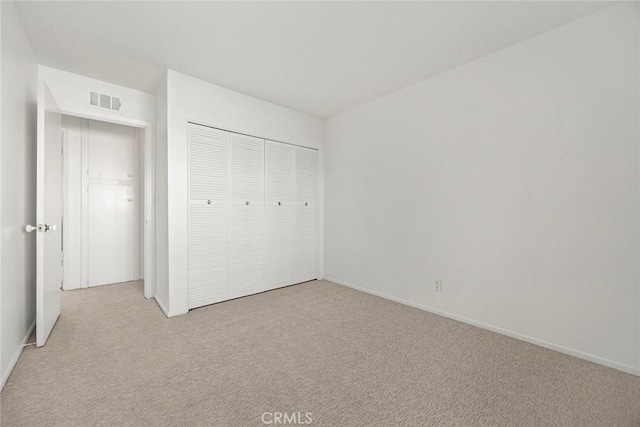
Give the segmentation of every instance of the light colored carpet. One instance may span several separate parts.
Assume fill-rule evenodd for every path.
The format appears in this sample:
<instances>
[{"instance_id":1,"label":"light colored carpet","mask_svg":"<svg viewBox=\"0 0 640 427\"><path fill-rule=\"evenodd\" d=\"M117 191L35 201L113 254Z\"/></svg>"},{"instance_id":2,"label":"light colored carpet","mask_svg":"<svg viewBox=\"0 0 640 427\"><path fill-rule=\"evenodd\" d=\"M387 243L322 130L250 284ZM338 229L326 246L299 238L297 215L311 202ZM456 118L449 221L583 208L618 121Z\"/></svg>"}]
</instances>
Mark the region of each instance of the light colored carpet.
<instances>
[{"instance_id":1,"label":"light colored carpet","mask_svg":"<svg viewBox=\"0 0 640 427\"><path fill-rule=\"evenodd\" d=\"M153 300L144 300L140 281L62 293L62 314L45 348L26 348L2 394L2 426L257 426L264 426L261 417L265 412L303 413L311 412L311 426L640 426L640 378L320 280L194 310L183 316L166 319Z\"/></svg>"}]
</instances>

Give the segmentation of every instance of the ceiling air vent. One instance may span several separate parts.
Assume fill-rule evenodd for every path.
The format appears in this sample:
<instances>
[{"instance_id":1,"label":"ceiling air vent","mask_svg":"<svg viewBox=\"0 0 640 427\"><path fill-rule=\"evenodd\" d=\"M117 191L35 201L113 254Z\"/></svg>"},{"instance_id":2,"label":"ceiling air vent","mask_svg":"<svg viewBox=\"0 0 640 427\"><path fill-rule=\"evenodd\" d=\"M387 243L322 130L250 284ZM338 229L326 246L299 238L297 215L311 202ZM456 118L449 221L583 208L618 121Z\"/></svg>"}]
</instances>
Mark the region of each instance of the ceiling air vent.
<instances>
[{"instance_id":1,"label":"ceiling air vent","mask_svg":"<svg viewBox=\"0 0 640 427\"><path fill-rule=\"evenodd\" d=\"M120 111L121 106L122 104L119 97L114 97L96 92L90 90L89 97L89 105L95 107L103 109L107 109L111 110Z\"/></svg>"}]
</instances>

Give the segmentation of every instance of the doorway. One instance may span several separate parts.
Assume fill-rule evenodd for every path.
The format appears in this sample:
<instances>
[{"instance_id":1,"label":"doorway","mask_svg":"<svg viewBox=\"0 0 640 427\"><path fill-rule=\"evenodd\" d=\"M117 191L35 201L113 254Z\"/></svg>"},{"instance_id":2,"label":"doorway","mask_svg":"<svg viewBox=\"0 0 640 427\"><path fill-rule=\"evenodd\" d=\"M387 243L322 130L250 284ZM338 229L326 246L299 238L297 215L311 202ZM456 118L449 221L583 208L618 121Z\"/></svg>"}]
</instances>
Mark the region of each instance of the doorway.
<instances>
[{"instance_id":1,"label":"doorway","mask_svg":"<svg viewBox=\"0 0 640 427\"><path fill-rule=\"evenodd\" d=\"M144 279L144 242L143 238L144 222L144 153L145 129L67 115L62 115L63 144L63 216L62 223L63 275L62 290L70 290Z\"/></svg>"}]
</instances>

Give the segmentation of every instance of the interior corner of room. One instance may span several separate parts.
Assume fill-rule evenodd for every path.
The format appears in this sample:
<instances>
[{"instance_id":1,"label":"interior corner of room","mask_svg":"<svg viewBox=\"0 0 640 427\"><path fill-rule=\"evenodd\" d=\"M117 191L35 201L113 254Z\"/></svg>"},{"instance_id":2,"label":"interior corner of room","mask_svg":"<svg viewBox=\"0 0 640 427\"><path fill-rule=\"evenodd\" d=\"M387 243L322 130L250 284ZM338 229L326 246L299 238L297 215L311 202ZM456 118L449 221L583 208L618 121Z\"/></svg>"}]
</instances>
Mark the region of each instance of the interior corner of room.
<instances>
[{"instance_id":1,"label":"interior corner of room","mask_svg":"<svg viewBox=\"0 0 640 427\"><path fill-rule=\"evenodd\" d=\"M173 394L167 372L184 367L186 379L175 381L175 391L216 380L233 390L213 410L195 398L193 418L175 407L185 425L198 424L206 414L217 425L234 425L226 398L246 387L269 402L294 405L274 372L296 384L311 373L318 397L301 385L299 403L325 402L314 412L317 423L348 425L349 417L326 412L335 396L381 416L369 425L402 425L378 412L389 403L393 414L404 404L414 409L406 425L433 425L445 414L411 399L427 389L429 374L445 383L446 372L488 394L481 425L526 425L535 413L551 425L579 425L577 420L601 423L617 411L619 426L640 415L627 401L640 391L640 11L635 2L461 2L285 4L206 3L202 4L5 2L0 5L0 183L2 202L0 213L0 387L10 390L9 402L27 402L28 366L65 359L75 330L86 332L83 343L101 350L118 375L128 371L114 349L126 352L123 337L93 335L73 322L126 324L113 319L121 309L156 323L131 327L143 344L131 347L133 355L154 355L166 372L139 381L131 390L152 384ZM193 33L223 38L210 49L229 61L210 74L211 62L189 56L175 46L185 35L145 24L138 51L123 41L131 28L122 22L123 39L82 39L92 28L80 17L102 13L105 29L120 13L143 18L157 7L158 27L171 17L183 25L194 16ZM371 401L321 380L330 363L346 373L377 369L357 393L371 393ZM575 415L587 404L560 393L561 384L596 395L596 378L605 390L623 389L604 410ZM552 395L569 400L543 413L537 408L507 409L507 420L489 412L529 393L549 408ZM464 396L470 412L453 416L451 425L470 425L480 405L463 385L439 385ZM205 373L199 383L196 365L206 358L228 361L233 370ZM166 331L184 334L185 346L173 335L166 358L158 343L145 340L144 327L154 339ZM119 423L161 422L158 413L114 414ZM208 12L233 23L233 36L203 24ZM295 346L298 335L318 342L315 359ZM94 63L73 57L70 49L89 48L95 42ZM268 376L257 369L259 350L275 361ZM141 407L158 409L157 394L142 390ZM334 32L314 33L315 22L334 22ZM165 58L151 41L160 38L175 60ZM243 372L270 383L255 391ZM77 24L54 35L54 24L66 19ZM236 361L225 349L253 348ZM237 411L248 410L256 401L244 396ZM385 388L404 398L401 404L378 390ZM253 52L265 71L259 72L246 53ZM259 43L247 35L258 28L264 36ZM241 417L246 424L260 418L262 412ZM65 419L62 409L51 416L54 424ZM16 423L29 417L11 408ZM267 23L246 17L271 16L275 22ZM425 375L417 379L405 374L413 368ZM476 360L490 365L484 378ZM212 334L199 346L198 332ZM412 383L405 390L393 378ZM280 339L280 348L262 341ZM301 40L285 38L296 30ZM82 423L98 420L82 414ZM401 356L391 349L402 344Z\"/></svg>"}]
</instances>

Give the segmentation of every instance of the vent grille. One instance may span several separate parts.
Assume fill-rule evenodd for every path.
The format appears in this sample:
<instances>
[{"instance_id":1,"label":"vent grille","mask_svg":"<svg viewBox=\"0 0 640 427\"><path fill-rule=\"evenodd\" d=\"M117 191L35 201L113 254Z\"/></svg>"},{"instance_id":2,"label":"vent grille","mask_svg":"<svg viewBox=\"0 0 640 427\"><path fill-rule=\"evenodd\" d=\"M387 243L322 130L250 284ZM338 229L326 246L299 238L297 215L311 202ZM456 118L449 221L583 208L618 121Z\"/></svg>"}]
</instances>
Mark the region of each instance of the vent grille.
<instances>
[{"instance_id":1,"label":"vent grille","mask_svg":"<svg viewBox=\"0 0 640 427\"><path fill-rule=\"evenodd\" d=\"M107 95L101 94L100 95L100 107L102 108L106 108L110 109L111 107L111 97Z\"/></svg>"},{"instance_id":2,"label":"vent grille","mask_svg":"<svg viewBox=\"0 0 640 427\"><path fill-rule=\"evenodd\" d=\"M111 106L112 110L120 111L121 104L120 99L116 97L112 97L111 100Z\"/></svg>"},{"instance_id":3,"label":"vent grille","mask_svg":"<svg viewBox=\"0 0 640 427\"><path fill-rule=\"evenodd\" d=\"M119 97L112 97L108 95L99 93L98 92L90 91L89 96L89 105L95 107L117 111L120 111L122 103Z\"/></svg>"}]
</instances>

